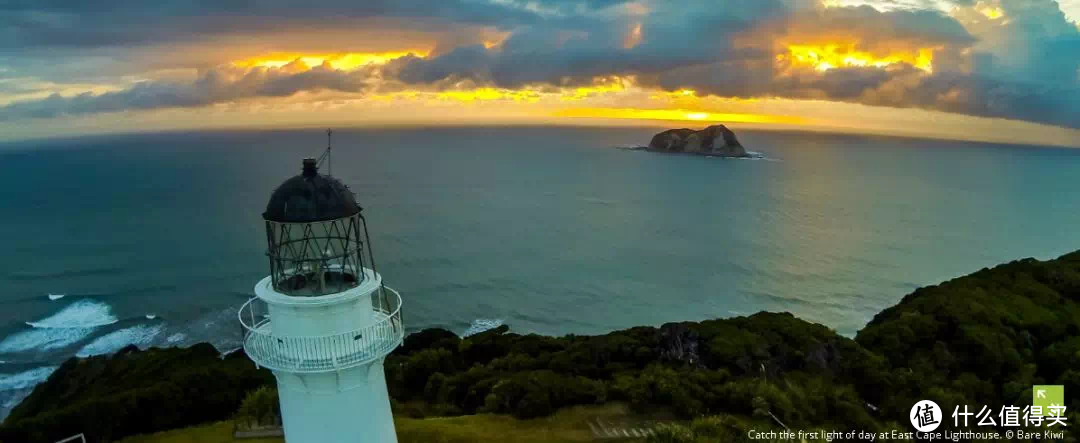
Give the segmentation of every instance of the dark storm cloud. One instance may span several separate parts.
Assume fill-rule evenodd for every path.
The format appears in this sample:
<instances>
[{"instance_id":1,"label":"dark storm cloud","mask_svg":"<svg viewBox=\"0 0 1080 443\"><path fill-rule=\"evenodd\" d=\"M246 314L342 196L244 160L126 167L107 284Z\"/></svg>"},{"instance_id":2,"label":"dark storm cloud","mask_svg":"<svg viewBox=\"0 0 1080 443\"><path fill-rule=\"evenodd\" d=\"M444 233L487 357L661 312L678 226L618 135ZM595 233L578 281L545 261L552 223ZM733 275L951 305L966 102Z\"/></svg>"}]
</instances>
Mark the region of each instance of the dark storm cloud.
<instances>
[{"instance_id":1,"label":"dark storm cloud","mask_svg":"<svg viewBox=\"0 0 1080 443\"><path fill-rule=\"evenodd\" d=\"M828 38L840 35L857 36L862 45L870 47L886 47L900 43L920 46L971 45L975 40L962 25L954 19L934 10L901 10L882 12L870 6L859 7L817 9L805 10L787 17L782 24L784 28L774 30L777 34Z\"/></svg>"},{"instance_id":2,"label":"dark storm cloud","mask_svg":"<svg viewBox=\"0 0 1080 443\"><path fill-rule=\"evenodd\" d=\"M1009 20L973 27L979 35L972 35L954 20L936 13L906 11L880 12L867 7L803 11L792 16L783 28L782 41L800 35L833 37L860 35L858 48L871 49L883 46L934 47L934 73L928 74L903 63L881 68L844 67L823 72L762 61L733 62L723 61L702 65L681 67L643 78L645 84L669 90L691 88L701 93L732 97L774 97L839 101L879 106L936 110L985 117L1015 119L1080 129L1080 34L1074 24L1067 22L1055 3L1046 0L1004 0L1001 4ZM980 40L997 47L979 49Z\"/></svg>"},{"instance_id":3,"label":"dark storm cloud","mask_svg":"<svg viewBox=\"0 0 1080 443\"><path fill-rule=\"evenodd\" d=\"M771 62L775 54L774 43L780 40L830 41L840 36L855 38L870 48L904 46L913 48L972 44L974 40L959 23L936 12L915 12L903 11L883 13L869 7L817 9L796 9L781 0L742 1L724 0L694 7L658 2L653 4L653 11L640 22L643 40L629 49L623 46L633 24L625 22L594 25L586 31L570 31L543 24L520 26L502 46L488 49L478 46L460 48L437 57L402 60L395 68L402 80L413 83L432 83L456 77L489 82L497 86L515 87L531 83L576 83L601 75L645 75L696 66L718 64L736 69L755 60Z\"/></svg>"},{"instance_id":4,"label":"dark storm cloud","mask_svg":"<svg viewBox=\"0 0 1080 443\"><path fill-rule=\"evenodd\" d=\"M980 116L1018 119L1080 128L1075 62L1079 57L1068 57L1069 51L1080 49L1068 32L1029 50L1059 57L1031 64L1032 75L1026 79L997 79L985 71L962 75L947 67L951 48L969 48L978 41L955 20L938 12L901 10L884 12L868 7L793 10L778 2L758 2L748 9L730 1L703 8L675 8L650 15L642 23L643 42L632 48L623 48L626 25L595 28L589 32L575 33L534 25L519 29L503 46L487 49L481 46L463 47L437 57L401 59L393 64L390 74L407 83L434 85L462 80L508 88L531 84L578 85L602 75L637 75L641 84L671 90L687 88L706 94L728 97L775 97L842 101L894 107L932 109ZM825 42L847 39L857 41L859 50L936 48L941 69L930 75L903 63L885 68L846 67L823 72L778 65L768 44L735 46L738 37L765 42ZM1036 80L1048 78L1049 72L1057 75L1062 82L1044 83Z\"/></svg>"},{"instance_id":5,"label":"dark storm cloud","mask_svg":"<svg viewBox=\"0 0 1080 443\"><path fill-rule=\"evenodd\" d=\"M195 1L167 0L146 1L141 0L75 1L45 0L14 0L0 3L0 48L23 51L53 48L97 48L114 46L168 43L191 39L202 39L229 34L239 34L285 28L296 22L305 26L334 25L357 18L402 18L440 23L487 25L504 28L547 20L559 20L566 14L588 12L618 5L627 0L556 0L491 2L478 0L336 0L313 2L281 0L199 0Z\"/></svg>"},{"instance_id":6,"label":"dark storm cloud","mask_svg":"<svg viewBox=\"0 0 1080 443\"><path fill-rule=\"evenodd\" d=\"M489 49L479 46L463 47L437 57L402 59L389 68L394 75L409 83L435 84L443 80L466 79L508 88L537 83L557 85L575 85L589 82L596 76L656 73L682 66L689 66L729 59L752 57L771 58L771 52L758 48L738 48L733 45L733 38L758 26L764 21L779 19L790 11L780 0L762 0L751 3L737 0L724 0L694 7L658 2L653 5L653 11L639 23L627 22L592 23L589 28L579 29L558 27L546 23L519 27L503 44ZM644 40L628 48L626 43L632 29L639 24Z\"/></svg>"},{"instance_id":7,"label":"dark storm cloud","mask_svg":"<svg viewBox=\"0 0 1080 443\"><path fill-rule=\"evenodd\" d=\"M645 78L648 84L670 90L689 88L699 93L728 97L752 98L769 97L838 101L878 106L935 110L984 117L1022 120L1080 129L1080 89L1075 84L1048 84L999 80L991 77L947 72L928 74L904 64L883 69L852 67L821 72L806 70L778 75L774 66L766 64L746 64L734 66L728 62L709 65L675 69L654 77Z\"/></svg>"},{"instance_id":8,"label":"dark storm cloud","mask_svg":"<svg viewBox=\"0 0 1080 443\"><path fill-rule=\"evenodd\" d=\"M438 57L399 60L393 71L404 82L437 85L440 81L464 79L510 88L537 83L568 85L585 83L599 75L637 75L641 84L671 90L687 88L722 97L774 97L841 101L891 107L928 109L987 117L1017 119L1080 129L1080 35L1052 1L1006 0L1003 5L1012 22L992 24L993 31L1016 49L999 56L972 49L979 40L954 19L936 11L900 10L885 12L866 6L849 8L793 8L781 2L755 2L751 8L738 1L721 2L704 8L669 8L647 16L642 24L643 43L628 49L621 46L627 27L602 27L563 37L542 24L524 27L501 47L488 49L478 46L461 48ZM936 70L931 75L904 63L885 67L841 67L823 72L776 63L773 44L854 41L858 50L875 52L916 51L922 48L934 48ZM975 67L964 74L960 66L968 58Z\"/></svg>"}]
</instances>

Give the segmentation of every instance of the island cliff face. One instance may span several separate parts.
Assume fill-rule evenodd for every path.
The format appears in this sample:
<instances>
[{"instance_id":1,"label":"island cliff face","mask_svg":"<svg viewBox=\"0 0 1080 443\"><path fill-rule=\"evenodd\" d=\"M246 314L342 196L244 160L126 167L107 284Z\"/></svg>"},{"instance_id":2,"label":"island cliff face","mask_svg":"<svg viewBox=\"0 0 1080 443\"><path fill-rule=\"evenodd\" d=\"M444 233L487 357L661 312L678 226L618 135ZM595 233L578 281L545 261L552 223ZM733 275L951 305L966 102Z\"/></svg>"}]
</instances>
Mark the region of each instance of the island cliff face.
<instances>
[{"instance_id":1,"label":"island cliff face","mask_svg":"<svg viewBox=\"0 0 1080 443\"><path fill-rule=\"evenodd\" d=\"M688 153L704 155L730 157L748 157L747 153L732 131L723 125L712 125L700 131L696 131L686 128L669 130L656 134L651 140L647 149L650 151L665 152Z\"/></svg>"}]
</instances>

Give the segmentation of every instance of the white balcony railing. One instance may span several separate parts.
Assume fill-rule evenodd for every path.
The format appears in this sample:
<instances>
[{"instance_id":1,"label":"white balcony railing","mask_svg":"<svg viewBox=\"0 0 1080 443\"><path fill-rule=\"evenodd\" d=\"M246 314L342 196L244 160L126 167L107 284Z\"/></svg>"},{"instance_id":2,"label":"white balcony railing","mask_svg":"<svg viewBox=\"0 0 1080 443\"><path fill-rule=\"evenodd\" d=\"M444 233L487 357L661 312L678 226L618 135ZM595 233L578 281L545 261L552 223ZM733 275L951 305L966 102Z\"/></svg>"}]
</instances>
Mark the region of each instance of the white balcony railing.
<instances>
[{"instance_id":1,"label":"white balcony railing","mask_svg":"<svg viewBox=\"0 0 1080 443\"><path fill-rule=\"evenodd\" d=\"M244 350L257 365L274 370L302 373L328 372L363 365L384 357L403 342L404 331L400 313L401 302L400 293L386 286L373 293L373 306L376 322L360 329L331 335L317 336L275 336L272 331L272 323L263 301L255 297L244 304L239 312L239 318L244 330ZM385 297L378 297L379 291L384 291Z\"/></svg>"}]
</instances>

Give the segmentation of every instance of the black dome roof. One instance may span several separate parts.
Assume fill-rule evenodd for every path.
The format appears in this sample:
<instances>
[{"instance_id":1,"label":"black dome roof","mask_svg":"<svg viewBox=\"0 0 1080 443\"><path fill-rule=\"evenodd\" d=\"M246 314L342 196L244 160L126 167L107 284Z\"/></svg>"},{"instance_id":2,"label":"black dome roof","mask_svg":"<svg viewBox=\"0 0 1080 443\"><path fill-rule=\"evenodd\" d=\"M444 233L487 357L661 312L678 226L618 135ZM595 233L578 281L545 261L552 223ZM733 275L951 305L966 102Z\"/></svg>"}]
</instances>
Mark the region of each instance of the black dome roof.
<instances>
[{"instance_id":1,"label":"black dome roof","mask_svg":"<svg viewBox=\"0 0 1080 443\"><path fill-rule=\"evenodd\" d=\"M271 196L263 216L265 220L282 223L305 223L332 220L350 216L360 212L361 208L357 204L353 194L345 185L335 178L318 174L315 159L305 159L303 173L287 180L277 187Z\"/></svg>"}]
</instances>

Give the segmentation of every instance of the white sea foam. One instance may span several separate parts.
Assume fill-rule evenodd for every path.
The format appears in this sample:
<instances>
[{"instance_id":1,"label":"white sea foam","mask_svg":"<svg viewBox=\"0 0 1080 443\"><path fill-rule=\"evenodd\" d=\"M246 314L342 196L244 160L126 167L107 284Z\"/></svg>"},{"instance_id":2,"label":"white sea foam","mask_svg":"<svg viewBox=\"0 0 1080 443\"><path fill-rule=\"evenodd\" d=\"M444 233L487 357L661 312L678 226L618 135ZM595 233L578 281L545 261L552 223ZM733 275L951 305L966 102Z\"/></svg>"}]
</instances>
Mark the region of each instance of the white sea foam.
<instances>
[{"instance_id":1,"label":"white sea foam","mask_svg":"<svg viewBox=\"0 0 1080 443\"><path fill-rule=\"evenodd\" d=\"M24 389L32 387L45 380L57 369L57 366L42 367L36 368L24 372L12 374L0 374L0 391L7 391Z\"/></svg>"},{"instance_id":2,"label":"white sea foam","mask_svg":"<svg viewBox=\"0 0 1080 443\"><path fill-rule=\"evenodd\" d=\"M504 322L502 319L475 319L462 335L463 337L467 337L473 335L502 326Z\"/></svg>"},{"instance_id":3,"label":"white sea foam","mask_svg":"<svg viewBox=\"0 0 1080 443\"><path fill-rule=\"evenodd\" d=\"M153 314L146 314L145 317L146 319L153 320L157 318L157 315Z\"/></svg>"},{"instance_id":4,"label":"white sea foam","mask_svg":"<svg viewBox=\"0 0 1080 443\"><path fill-rule=\"evenodd\" d=\"M768 157L766 154L761 152L747 151L747 157L739 157L736 159L745 160L756 160L771 161L778 162L782 160L773 158Z\"/></svg>"},{"instance_id":5,"label":"white sea foam","mask_svg":"<svg viewBox=\"0 0 1080 443\"><path fill-rule=\"evenodd\" d=\"M220 358L223 360L231 354L243 349L242 347L236 347L220 353Z\"/></svg>"},{"instance_id":6,"label":"white sea foam","mask_svg":"<svg viewBox=\"0 0 1080 443\"><path fill-rule=\"evenodd\" d=\"M187 338L186 334L182 333L174 333L166 338L165 343L171 345L175 345L183 341Z\"/></svg>"},{"instance_id":7,"label":"white sea foam","mask_svg":"<svg viewBox=\"0 0 1080 443\"><path fill-rule=\"evenodd\" d=\"M85 357L108 354L115 352L126 346L133 344L140 347L148 346L153 340L162 330L163 326L159 324L154 326L146 325L139 325L114 331L95 339L81 349L75 354L79 357Z\"/></svg>"},{"instance_id":8,"label":"white sea foam","mask_svg":"<svg viewBox=\"0 0 1080 443\"><path fill-rule=\"evenodd\" d=\"M50 293L46 296L50 299L48 300L53 300L53 301L62 299L67 295L65 294L54 294Z\"/></svg>"},{"instance_id":9,"label":"white sea foam","mask_svg":"<svg viewBox=\"0 0 1080 443\"><path fill-rule=\"evenodd\" d=\"M93 328L46 328L42 329L31 329L13 334L0 341L0 353L14 353L32 351L43 351L66 347L85 339L93 332Z\"/></svg>"},{"instance_id":10,"label":"white sea foam","mask_svg":"<svg viewBox=\"0 0 1080 443\"><path fill-rule=\"evenodd\" d=\"M31 326L37 328L91 328L115 323L119 320L112 314L110 305L102 302L91 300L80 300L67 306L55 314L43 319L33 322L26 322Z\"/></svg>"}]
</instances>

